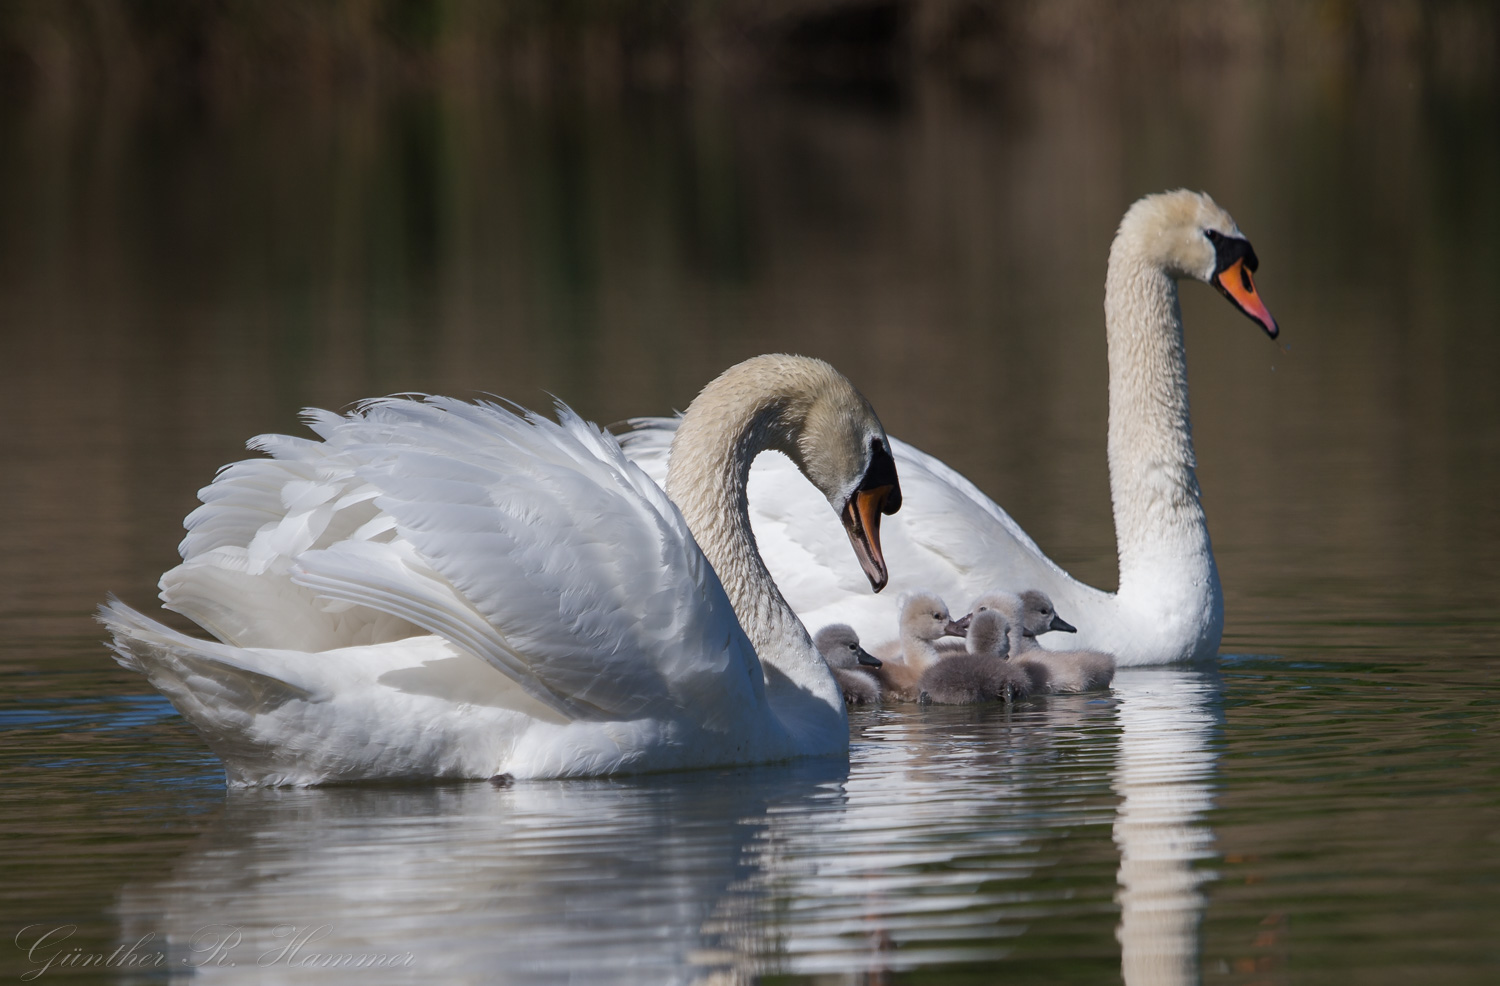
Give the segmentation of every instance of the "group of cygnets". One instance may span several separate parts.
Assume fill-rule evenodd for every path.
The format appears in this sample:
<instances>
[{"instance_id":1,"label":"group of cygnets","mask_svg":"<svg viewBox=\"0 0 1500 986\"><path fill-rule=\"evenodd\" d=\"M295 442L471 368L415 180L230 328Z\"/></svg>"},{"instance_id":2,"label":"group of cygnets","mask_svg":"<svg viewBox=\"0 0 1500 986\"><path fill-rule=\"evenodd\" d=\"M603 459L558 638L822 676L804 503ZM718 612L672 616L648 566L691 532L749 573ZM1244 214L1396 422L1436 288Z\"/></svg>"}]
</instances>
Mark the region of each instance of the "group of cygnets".
<instances>
[{"instance_id":1,"label":"group of cygnets","mask_svg":"<svg viewBox=\"0 0 1500 986\"><path fill-rule=\"evenodd\" d=\"M995 701L1010 703L1036 695L1087 692L1110 687L1117 663L1110 654L1085 650L1046 650L1035 640L1039 635L1052 631L1075 632L1057 613L1050 598L1038 589L1016 593L993 591L977 599L968 615L955 622L942 598L928 592L911 593L902 600L898 638L866 651L852 627L841 623L825 626L815 637L816 646L833 671L848 705L866 705L887 702L967 704Z\"/></svg>"}]
</instances>

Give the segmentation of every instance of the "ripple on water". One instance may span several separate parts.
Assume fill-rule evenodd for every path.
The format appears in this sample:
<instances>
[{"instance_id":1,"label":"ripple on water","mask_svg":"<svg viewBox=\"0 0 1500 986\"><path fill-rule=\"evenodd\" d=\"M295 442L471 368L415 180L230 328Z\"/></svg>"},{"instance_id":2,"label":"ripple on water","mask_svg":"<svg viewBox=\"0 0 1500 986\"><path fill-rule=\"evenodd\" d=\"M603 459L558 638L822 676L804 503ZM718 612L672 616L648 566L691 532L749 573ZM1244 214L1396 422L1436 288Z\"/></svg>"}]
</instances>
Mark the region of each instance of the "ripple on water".
<instances>
[{"instance_id":1,"label":"ripple on water","mask_svg":"<svg viewBox=\"0 0 1500 986\"><path fill-rule=\"evenodd\" d=\"M1497 913L1496 693L1482 663L1416 667L1378 661L1234 656L1215 669L1124 670L1108 695L1057 697L1014 706L889 708L853 715L851 760L605 781L290 791L224 791L221 772L160 698L135 696L66 702L31 700L0 708L7 730L28 737L2 754L27 780L0 793L11 809L0 827L17 861L2 900L15 925L81 916L78 942L105 950L151 933L177 968L226 979L253 978L256 956L276 955L290 929L317 930L316 954L407 954L422 979L687 983L714 977L864 975L961 982L1066 969L1080 981L1193 982L1201 973L1233 980L1288 968L1369 971L1375 953L1394 970L1449 968L1471 973L1495 963L1482 944ZM238 928L241 966L204 969L204 928Z\"/></svg>"}]
</instances>

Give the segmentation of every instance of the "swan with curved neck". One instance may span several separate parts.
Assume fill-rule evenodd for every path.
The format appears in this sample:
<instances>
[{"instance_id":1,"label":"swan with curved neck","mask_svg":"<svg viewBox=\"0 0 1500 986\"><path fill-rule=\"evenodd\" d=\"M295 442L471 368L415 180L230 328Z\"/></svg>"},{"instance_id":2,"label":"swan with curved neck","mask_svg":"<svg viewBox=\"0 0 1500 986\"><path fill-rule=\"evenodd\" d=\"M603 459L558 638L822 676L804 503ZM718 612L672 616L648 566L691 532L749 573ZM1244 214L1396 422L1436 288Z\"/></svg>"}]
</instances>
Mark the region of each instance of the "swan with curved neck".
<instances>
[{"instance_id":1,"label":"swan with curved neck","mask_svg":"<svg viewBox=\"0 0 1500 986\"><path fill-rule=\"evenodd\" d=\"M768 355L735 366L705 387L683 420L666 494L625 458L615 440L559 405L558 420L439 398L369 401L351 414L307 413L321 443L269 435L252 444L272 454L223 469L188 520L183 563L162 576L162 601L216 634L217 641L189 638L114 600L100 609L119 662L147 676L204 735L235 784L296 784L397 778L585 776L769 761L847 751L844 700L830 672L756 551L744 494L752 459L765 448L791 454L840 518L870 583L878 591L888 579L878 533L881 517L898 509L901 495L887 438L872 409L847 380L824 362Z\"/></svg>"},{"instance_id":2,"label":"swan with curved neck","mask_svg":"<svg viewBox=\"0 0 1500 986\"><path fill-rule=\"evenodd\" d=\"M1049 559L1009 515L956 470L904 443L892 440L908 506L885 530L886 549L899 571L893 589L926 588L949 598L971 598L995 588L1046 591L1078 627L1076 647L1113 653L1121 665L1162 664L1216 655L1223 628L1223 600L1195 472L1177 281L1185 277L1211 284L1274 339L1279 330L1252 283L1258 259L1231 217L1204 193L1177 191L1143 197L1126 212L1110 252L1105 301L1109 367L1108 456L1119 559L1119 589L1109 594L1078 582ZM833 550L834 541L802 520L806 500L791 484L784 462L758 465L751 483L752 516L766 561L786 586L796 585L789 598L795 610L812 624L846 622L862 635L877 634L894 616L890 600L861 598L851 566ZM665 474L672 419L641 419L625 441L628 454L655 475Z\"/></svg>"}]
</instances>

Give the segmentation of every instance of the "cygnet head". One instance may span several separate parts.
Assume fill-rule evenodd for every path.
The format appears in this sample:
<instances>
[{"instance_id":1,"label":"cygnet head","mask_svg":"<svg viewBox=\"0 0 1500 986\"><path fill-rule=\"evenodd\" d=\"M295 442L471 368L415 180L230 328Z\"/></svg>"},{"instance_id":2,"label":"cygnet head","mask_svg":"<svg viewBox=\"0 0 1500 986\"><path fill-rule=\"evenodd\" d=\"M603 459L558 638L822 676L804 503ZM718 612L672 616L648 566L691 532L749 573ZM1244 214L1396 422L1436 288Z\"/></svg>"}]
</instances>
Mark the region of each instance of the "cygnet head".
<instances>
[{"instance_id":1,"label":"cygnet head","mask_svg":"<svg viewBox=\"0 0 1500 986\"><path fill-rule=\"evenodd\" d=\"M1076 632L1076 628L1061 618L1057 613L1049 596L1042 591L1032 589L1016 594L1003 591L989 592L975 601L972 613L993 609L999 611L1018 628L1022 636L1033 637L1052 631Z\"/></svg>"},{"instance_id":2,"label":"cygnet head","mask_svg":"<svg viewBox=\"0 0 1500 986\"><path fill-rule=\"evenodd\" d=\"M903 596L900 614L900 632L903 639L931 642L946 636L964 636L965 628L952 620L948 607L941 598L931 593L917 592Z\"/></svg>"},{"instance_id":3,"label":"cygnet head","mask_svg":"<svg viewBox=\"0 0 1500 986\"><path fill-rule=\"evenodd\" d=\"M1241 233L1233 219L1205 193L1182 189L1143 197L1131 206L1122 220L1112 252L1111 264L1116 263L1115 252L1128 251L1175 277L1190 277L1214 286L1245 315L1258 323L1272 339L1280 333L1276 322L1260 298L1251 276L1258 268L1258 259L1247 238Z\"/></svg>"},{"instance_id":4,"label":"cygnet head","mask_svg":"<svg viewBox=\"0 0 1500 986\"><path fill-rule=\"evenodd\" d=\"M882 667L882 662L862 648L856 630L845 624L834 624L822 628L814 638L815 645L830 668L851 670L861 665L872 668Z\"/></svg>"},{"instance_id":5,"label":"cygnet head","mask_svg":"<svg viewBox=\"0 0 1500 986\"><path fill-rule=\"evenodd\" d=\"M1026 636L1034 637L1047 632L1058 631L1070 633L1076 632L1076 628L1064 620L1058 615L1050 598L1046 593L1034 589L1020 592L1022 633Z\"/></svg>"},{"instance_id":6,"label":"cygnet head","mask_svg":"<svg viewBox=\"0 0 1500 986\"><path fill-rule=\"evenodd\" d=\"M822 360L783 354L754 357L730 368L708 384L690 406L674 438L671 459L675 463L684 449L736 447L751 441L787 454L826 498L842 521L864 572L877 592L887 584L888 573L879 542L879 516L896 513L901 504L901 493L890 443L872 407L847 378ZM693 491L675 488L675 466L668 479L668 493L679 503ZM728 428L731 433L706 440L703 433ZM748 480L749 461L744 462L741 484Z\"/></svg>"},{"instance_id":7,"label":"cygnet head","mask_svg":"<svg viewBox=\"0 0 1500 986\"><path fill-rule=\"evenodd\" d=\"M967 649L970 655L1003 659L1008 657L1010 650L1009 637L1011 630L1011 625L1005 616L997 609L986 609L973 613L969 624L967 638Z\"/></svg>"}]
</instances>

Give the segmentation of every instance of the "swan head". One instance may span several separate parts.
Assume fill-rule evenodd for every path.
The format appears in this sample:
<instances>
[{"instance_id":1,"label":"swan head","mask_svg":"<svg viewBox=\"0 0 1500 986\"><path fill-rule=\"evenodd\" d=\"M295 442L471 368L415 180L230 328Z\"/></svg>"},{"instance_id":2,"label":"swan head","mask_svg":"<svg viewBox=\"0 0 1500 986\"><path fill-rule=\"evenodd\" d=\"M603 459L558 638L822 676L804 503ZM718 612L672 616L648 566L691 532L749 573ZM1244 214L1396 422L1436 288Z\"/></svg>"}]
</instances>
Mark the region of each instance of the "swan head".
<instances>
[{"instance_id":1,"label":"swan head","mask_svg":"<svg viewBox=\"0 0 1500 986\"><path fill-rule=\"evenodd\" d=\"M967 650L971 655L1003 659L1008 658L1010 651L1010 635L1012 628L1010 621L998 609L987 609L974 612L969 625L966 643Z\"/></svg>"},{"instance_id":2,"label":"swan head","mask_svg":"<svg viewBox=\"0 0 1500 986\"><path fill-rule=\"evenodd\" d=\"M805 406L794 408L794 434L782 449L823 494L840 518L865 574L877 593L888 583L888 573L879 542L880 516L893 514L900 508L902 497L890 441L870 404L844 376L820 361L811 361L827 368L828 374L820 385L813 387Z\"/></svg>"},{"instance_id":3,"label":"swan head","mask_svg":"<svg viewBox=\"0 0 1500 986\"><path fill-rule=\"evenodd\" d=\"M1247 238L1240 231L1232 217L1204 193L1184 189L1146 196L1131 206L1121 223L1115 243L1128 244L1145 254L1145 259L1175 277L1191 277L1213 286L1273 339L1280 333L1278 325L1256 291L1252 275L1258 268L1258 259Z\"/></svg>"},{"instance_id":4,"label":"swan head","mask_svg":"<svg viewBox=\"0 0 1500 986\"><path fill-rule=\"evenodd\" d=\"M722 427L732 431L727 435L745 482L752 457L767 448L785 453L825 497L841 520L863 570L877 593L887 584L889 575L880 545L880 516L896 513L903 500L890 442L872 407L847 378L823 360L784 354L772 354L752 358L728 369L704 388L688 409L674 439L667 491L677 499L672 475L679 461L693 457L686 447L714 447L714 442L703 443L704 433Z\"/></svg>"},{"instance_id":5,"label":"swan head","mask_svg":"<svg viewBox=\"0 0 1500 986\"><path fill-rule=\"evenodd\" d=\"M915 592L904 595L900 602L900 633L903 638L928 642L935 641L945 636L965 636L966 628L963 624L953 621L948 607L938 595L925 592Z\"/></svg>"},{"instance_id":6,"label":"swan head","mask_svg":"<svg viewBox=\"0 0 1500 986\"><path fill-rule=\"evenodd\" d=\"M846 624L834 624L822 628L814 638L814 644L828 665L833 668L844 669L853 669L861 665L872 668L880 668L883 662L863 649L856 631Z\"/></svg>"}]
</instances>

